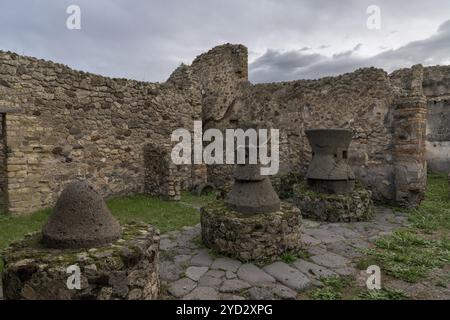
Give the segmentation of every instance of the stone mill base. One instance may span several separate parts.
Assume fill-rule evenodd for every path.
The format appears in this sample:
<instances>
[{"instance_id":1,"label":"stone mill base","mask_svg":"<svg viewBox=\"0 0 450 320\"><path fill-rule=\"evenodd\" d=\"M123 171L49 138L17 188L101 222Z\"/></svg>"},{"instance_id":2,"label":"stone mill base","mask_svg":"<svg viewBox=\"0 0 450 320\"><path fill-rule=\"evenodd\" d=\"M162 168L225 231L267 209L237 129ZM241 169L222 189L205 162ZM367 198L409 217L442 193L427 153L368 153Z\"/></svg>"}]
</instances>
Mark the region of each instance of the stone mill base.
<instances>
[{"instance_id":1,"label":"stone mill base","mask_svg":"<svg viewBox=\"0 0 450 320\"><path fill-rule=\"evenodd\" d=\"M315 220L331 222L344 222L367 221L371 219L373 214L373 202L371 198L372 194L371 191L358 186L351 193L345 194L328 194L315 192L309 189L305 181L294 186L294 195L293 199L295 204L300 208L303 217Z\"/></svg>"},{"instance_id":2,"label":"stone mill base","mask_svg":"<svg viewBox=\"0 0 450 320\"><path fill-rule=\"evenodd\" d=\"M39 233L29 234L22 240L13 244L5 250L4 255L3 287L5 299L56 300L74 300L83 299L104 300L125 299L132 300L157 299L159 291L159 231L146 224L132 223L123 226L123 237L112 244L97 248L64 250L44 248L40 242L41 237ZM69 290L68 283L77 285L73 277L77 275L73 270L67 269L71 266L78 266L80 273L80 290L72 287Z\"/></svg>"},{"instance_id":3,"label":"stone mill base","mask_svg":"<svg viewBox=\"0 0 450 320\"><path fill-rule=\"evenodd\" d=\"M282 203L281 210L276 212L271 213L259 214L247 216L231 210L221 201L216 201L203 208L201 215L202 241L207 247L225 255L236 258L244 262L252 261L258 263L265 263L277 260L284 252L294 252L301 249L301 233L302 225L301 214L299 209L287 203Z\"/></svg>"}]
</instances>

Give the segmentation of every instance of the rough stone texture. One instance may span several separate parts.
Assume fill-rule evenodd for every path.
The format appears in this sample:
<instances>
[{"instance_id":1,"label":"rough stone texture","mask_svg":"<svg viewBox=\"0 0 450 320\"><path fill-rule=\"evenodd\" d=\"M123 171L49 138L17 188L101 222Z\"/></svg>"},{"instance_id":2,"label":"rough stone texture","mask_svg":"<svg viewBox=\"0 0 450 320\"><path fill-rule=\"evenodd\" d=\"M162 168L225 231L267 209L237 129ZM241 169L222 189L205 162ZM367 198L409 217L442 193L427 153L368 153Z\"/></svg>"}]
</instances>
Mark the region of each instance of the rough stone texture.
<instances>
[{"instance_id":1,"label":"rough stone texture","mask_svg":"<svg viewBox=\"0 0 450 320\"><path fill-rule=\"evenodd\" d=\"M171 148L169 144L161 145L148 144L144 148L145 186L145 193L149 195L158 196L166 200L177 201L181 199L181 191L183 176L181 171L183 168L174 164L171 158Z\"/></svg>"},{"instance_id":2,"label":"rough stone texture","mask_svg":"<svg viewBox=\"0 0 450 320\"><path fill-rule=\"evenodd\" d=\"M0 215L8 213L8 203L7 194L8 196L7 187L8 186L7 179L7 173L6 175L7 170L6 166L7 152L7 148L4 122L5 115L2 113L0 113Z\"/></svg>"},{"instance_id":3,"label":"rough stone texture","mask_svg":"<svg viewBox=\"0 0 450 320\"><path fill-rule=\"evenodd\" d=\"M228 206L233 210L246 214L261 214L268 213L280 210L280 201L269 180L267 177L260 181L244 181L236 180L231 191L228 195L226 201Z\"/></svg>"},{"instance_id":4,"label":"rough stone texture","mask_svg":"<svg viewBox=\"0 0 450 320\"><path fill-rule=\"evenodd\" d=\"M450 172L450 81L450 66L435 66L424 68L423 81L423 91L427 98L427 114L426 137L426 156L428 169L438 172Z\"/></svg>"},{"instance_id":5,"label":"rough stone texture","mask_svg":"<svg viewBox=\"0 0 450 320\"><path fill-rule=\"evenodd\" d=\"M352 192L355 185L355 176L347 161L348 157L348 148L351 141L352 131L344 129L313 129L305 131L312 149L313 156L308 168L307 179L309 187L316 192L335 194L342 194Z\"/></svg>"},{"instance_id":6,"label":"rough stone texture","mask_svg":"<svg viewBox=\"0 0 450 320\"><path fill-rule=\"evenodd\" d=\"M410 88L415 88L423 81L419 66L414 68L418 72L406 69L408 74L404 76L397 73L389 75L382 70L374 68L366 68L342 75L315 80L302 80L278 83L252 85L240 77L234 78L235 87L234 98L226 100L227 106L220 105L226 112L220 114L209 122L207 126L222 129L240 127L250 119L261 127L272 128L283 128L280 132L280 165L281 173L300 172L304 174L311 158L311 150L306 139L305 129L316 128L349 128L353 130L353 139L349 149L349 162L358 180L371 190L374 199L406 205L402 198L408 199L410 205L415 206L419 204L425 190L422 184L426 182L421 170L425 165L425 158L422 150L425 140L422 130L426 115L422 111L421 95ZM232 169L224 165L208 167L208 181L222 186L229 180ZM396 145L410 146L410 150L419 151L414 161L400 156ZM420 107L415 112L407 113L402 106L406 103L401 97L411 97ZM224 92L229 98L230 92L228 85L230 77L223 79L219 77L218 81L224 81L224 90L215 83L216 96L220 97ZM216 106L207 104L203 108L204 113L214 113ZM229 61L223 62L216 58L216 64L229 68ZM406 180L415 181L413 188L407 189ZM405 140L399 139L403 130L408 134ZM242 63L235 63L235 70L239 70ZM412 168L411 161L417 166ZM410 170L400 170L405 167ZM421 124L416 127L413 123Z\"/></svg>"},{"instance_id":7,"label":"rough stone texture","mask_svg":"<svg viewBox=\"0 0 450 320\"><path fill-rule=\"evenodd\" d=\"M326 275L333 273L339 276L347 275L355 277L355 286L366 288L367 273L363 270L356 270L355 267L360 260L360 249L372 247L369 238L374 240L384 235L387 227L391 230L405 227L407 223L404 215L385 207L376 207L373 220L369 222L328 223L303 220L304 233L317 241L305 248L311 255L307 258L290 263L285 265L305 275L311 282L309 289L314 290L323 286L317 275ZM180 299L205 299L205 292L212 295L206 299L216 297L216 291L220 300L273 299L301 299L310 294L302 289L297 291L289 288L276 278L275 282L259 284L253 283L246 273L237 272L237 278L229 279L235 272L211 269L199 280L190 282L189 293L182 292ZM197 237L201 231L200 225L196 225L193 229L185 229L167 234L161 237L171 237L177 245L168 250L173 253L181 251L185 252L182 259L169 255L161 255L161 270L168 265L177 265L183 275L189 267L194 266L192 260L186 259L187 256L195 257L201 253L202 257L208 255L210 260L209 267L211 268L212 261L219 259L216 253L191 245L192 242L197 242ZM427 286L421 287L419 291L417 284L402 282L399 288L409 293L414 298L449 299L450 291L435 285L448 274L448 268L430 270L430 277L423 281ZM239 280L251 286L249 288L231 293L220 292L221 285L228 280ZM330 267L321 266L317 263L310 261L312 256L321 256L315 260L331 262ZM171 288L172 284L177 281L179 278L162 282L162 288ZM263 267L259 268L253 264L244 264L239 267L249 266L248 270L261 270L267 274ZM163 289L160 299L167 299L177 298L169 292L165 295ZM392 282L385 278L385 285L391 286ZM212 289L199 289L208 287ZM287 273L281 273L281 277ZM237 285L233 288L242 287ZM314 275L311 271L316 271Z\"/></svg>"},{"instance_id":8,"label":"rough stone texture","mask_svg":"<svg viewBox=\"0 0 450 320\"><path fill-rule=\"evenodd\" d=\"M236 260L224 257L225 258L219 258L215 260L211 266L212 269L217 269L227 271L236 272L239 268L241 266L241 262L240 262Z\"/></svg>"},{"instance_id":9,"label":"rough stone texture","mask_svg":"<svg viewBox=\"0 0 450 320\"><path fill-rule=\"evenodd\" d=\"M231 279L229 280L225 280L219 290L220 292L227 293L240 292L251 287L251 285L246 282L243 281L238 279Z\"/></svg>"},{"instance_id":10,"label":"rough stone texture","mask_svg":"<svg viewBox=\"0 0 450 320\"><path fill-rule=\"evenodd\" d=\"M50 248L86 248L105 245L120 238L122 232L122 228L118 222L112 215L100 194L95 191L94 188L85 182L79 181L70 184L62 193L56 204L52 214L42 229L42 240L45 245Z\"/></svg>"},{"instance_id":11,"label":"rough stone texture","mask_svg":"<svg viewBox=\"0 0 450 320\"><path fill-rule=\"evenodd\" d=\"M8 137L7 146L9 150L4 174L7 178L6 189L9 213L16 215L29 213L54 205L58 195L68 183L80 178L88 180L105 196L117 196L144 192L151 187L146 187L146 177L152 169L145 167L144 154L146 145L164 146L170 143L170 133L177 128L192 128L192 120L201 120L201 90L196 76L188 68L179 68L172 75L169 80L162 84L110 78L73 70L63 65L6 52L0 52L0 107L22 109L21 113L8 113L4 116L5 132ZM198 172L186 165L179 169L181 188L189 188L193 178ZM160 176L166 172L157 172ZM159 192L159 188L151 192Z\"/></svg>"},{"instance_id":12,"label":"rough stone texture","mask_svg":"<svg viewBox=\"0 0 450 320\"><path fill-rule=\"evenodd\" d=\"M196 288L197 285L196 282L188 278L182 278L172 283L168 289L171 294L177 298L179 298L185 295L186 295Z\"/></svg>"},{"instance_id":13,"label":"rough stone texture","mask_svg":"<svg viewBox=\"0 0 450 320\"><path fill-rule=\"evenodd\" d=\"M320 279L320 278L324 278L334 276L336 275L336 273L326 268L307 261L301 259L297 260L292 264L298 269L298 270L307 275L311 275L312 277Z\"/></svg>"},{"instance_id":14,"label":"rough stone texture","mask_svg":"<svg viewBox=\"0 0 450 320\"><path fill-rule=\"evenodd\" d=\"M206 287L197 287L183 298L183 300L219 300L219 296L218 292L214 288Z\"/></svg>"},{"instance_id":15,"label":"rough stone texture","mask_svg":"<svg viewBox=\"0 0 450 320\"><path fill-rule=\"evenodd\" d=\"M237 275L239 278L245 281L254 285L266 284L275 282L275 279L271 276L259 268L254 265L250 264L243 264L239 269Z\"/></svg>"},{"instance_id":16,"label":"rough stone texture","mask_svg":"<svg viewBox=\"0 0 450 320\"><path fill-rule=\"evenodd\" d=\"M350 260L342 256L338 255L334 253L325 253L325 254L314 256L311 257L311 260L317 264L318 264L325 267L334 268L342 268L346 267Z\"/></svg>"},{"instance_id":17,"label":"rough stone texture","mask_svg":"<svg viewBox=\"0 0 450 320\"><path fill-rule=\"evenodd\" d=\"M244 216L237 212L230 210L222 201L215 201L204 207L201 211L202 241L207 247L245 262L250 261L264 262L273 261L285 252L297 250L301 248L301 215L298 209L287 203L282 203L281 211L250 216Z\"/></svg>"},{"instance_id":18,"label":"rough stone texture","mask_svg":"<svg viewBox=\"0 0 450 320\"><path fill-rule=\"evenodd\" d=\"M288 287L294 290L300 291L308 288L311 284L311 280L304 274L298 270L291 267L285 263L281 262L276 262L263 268L263 270Z\"/></svg>"},{"instance_id":19,"label":"rough stone texture","mask_svg":"<svg viewBox=\"0 0 450 320\"><path fill-rule=\"evenodd\" d=\"M318 193L310 190L304 182L294 186L294 203L300 208L303 217L321 221L336 222L367 221L373 216L373 202L371 196L371 191L358 187L354 189L351 193L343 194L332 194Z\"/></svg>"},{"instance_id":20,"label":"rough stone texture","mask_svg":"<svg viewBox=\"0 0 450 320\"><path fill-rule=\"evenodd\" d=\"M73 70L63 65L0 51L0 105L7 144L2 147L6 155L3 193L0 197L8 201L7 208L11 214L25 214L53 205L64 186L78 178L87 179L98 188L104 197L148 192L178 199L177 190L208 182L220 187L229 182L233 168L229 166L185 166L166 172L159 170L166 167L158 152L170 144L170 133L177 128L192 128L192 120L204 120L204 130L234 128L251 121L265 128L280 128L280 173L298 172L304 174L311 157L311 150L306 139L305 128L352 128L353 140L349 150L349 162L358 180L371 190L375 199L410 206L417 206L424 194L426 166L425 155L426 126L429 136L426 146L431 166L445 162L450 148L446 133L446 107L449 95L449 67L415 67L396 71L389 75L381 69L366 68L338 76L319 79L255 85L248 82L248 55L245 46L227 44L215 48L195 59L191 66L183 65L176 69L167 81L161 84L109 78ZM427 108L431 113L427 127ZM156 159L150 164L146 159Z\"/></svg>"},{"instance_id":21,"label":"rough stone texture","mask_svg":"<svg viewBox=\"0 0 450 320\"><path fill-rule=\"evenodd\" d=\"M29 234L21 241L15 243L6 249L3 256L4 262L3 282L5 299L25 299L29 300L42 299L48 300L73 299L104 299L108 300L121 299L157 299L159 291L159 231L148 225L139 223L123 225L123 237L110 245L88 249L79 249L65 250L44 248L39 244L41 235L37 234ZM70 265L79 265L81 272L81 290L68 290L67 285L67 280L70 275L65 272Z\"/></svg>"},{"instance_id":22,"label":"rough stone texture","mask_svg":"<svg viewBox=\"0 0 450 320\"><path fill-rule=\"evenodd\" d=\"M406 71L399 70L393 77L397 77L406 78L401 89L400 94L396 97L393 115L393 120L396 125L394 129L393 144L394 145L393 152L395 163L394 169L396 190L395 195L395 202L399 205L407 207L414 207L423 200L425 193L427 171L426 156L426 132L427 100L423 90L423 81L424 71L422 65L416 65Z\"/></svg>"},{"instance_id":23,"label":"rough stone texture","mask_svg":"<svg viewBox=\"0 0 450 320\"><path fill-rule=\"evenodd\" d=\"M231 190L228 194L225 201L231 209L244 214L260 214L274 212L280 210L280 200L272 186L271 182L267 176L262 176L260 172L261 165L257 164L249 164L250 152L259 153L257 147L247 145L243 146L237 145L236 150L238 153L242 147L245 151L245 164L241 164L237 165L234 174L234 183ZM250 128L255 129L251 125Z\"/></svg>"},{"instance_id":24,"label":"rough stone texture","mask_svg":"<svg viewBox=\"0 0 450 320\"><path fill-rule=\"evenodd\" d=\"M192 265L201 266L205 266L210 267L213 262L213 261L212 257L208 254L207 250L202 250L196 255L192 258L191 263Z\"/></svg>"},{"instance_id":25,"label":"rough stone texture","mask_svg":"<svg viewBox=\"0 0 450 320\"><path fill-rule=\"evenodd\" d=\"M208 267L189 267L186 271L186 276L192 280L197 281L199 281L202 276L208 271Z\"/></svg>"}]
</instances>

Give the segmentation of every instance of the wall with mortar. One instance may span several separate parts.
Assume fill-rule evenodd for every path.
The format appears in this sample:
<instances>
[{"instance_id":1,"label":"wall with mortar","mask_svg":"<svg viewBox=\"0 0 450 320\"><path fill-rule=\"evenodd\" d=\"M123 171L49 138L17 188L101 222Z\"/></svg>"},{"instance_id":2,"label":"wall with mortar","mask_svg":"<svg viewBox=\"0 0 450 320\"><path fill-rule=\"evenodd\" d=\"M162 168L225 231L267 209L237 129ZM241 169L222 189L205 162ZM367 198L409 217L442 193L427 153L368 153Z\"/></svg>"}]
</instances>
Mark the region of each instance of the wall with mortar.
<instances>
[{"instance_id":1,"label":"wall with mortar","mask_svg":"<svg viewBox=\"0 0 450 320\"><path fill-rule=\"evenodd\" d=\"M349 151L350 161L358 177L374 190L377 198L392 198L394 190L393 182L392 127L392 106L394 94L389 82L389 77L384 71L376 69L365 69L334 78L327 78L314 81L297 81L282 83L252 85L242 84L235 103L226 116L216 124L224 128L251 122L255 123L260 127L280 129L280 173L294 171L305 173L311 157L311 149L305 134L305 129L318 128L353 128L354 138ZM219 170L218 180L227 179Z\"/></svg>"},{"instance_id":2,"label":"wall with mortar","mask_svg":"<svg viewBox=\"0 0 450 320\"><path fill-rule=\"evenodd\" d=\"M201 119L201 96L198 84L187 71L179 68L165 84L147 83L122 79L112 79L73 70L63 65L37 59L19 56L13 53L0 52L0 107L19 110L21 113L6 113L5 125L7 152L6 170L9 211L13 214L28 213L53 204L57 196L67 183L79 178L90 180L105 196L111 196L145 192L145 172L144 150L147 145L164 145L170 142L170 134L176 128L192 126L192 121ZM191 179L191 173L187 169L180 173L187 185Z\"/></svg>"},{"instance_id":3,"label":"wall with mortar","mask_svg":"<svg viewBox=\"0 0 450 320\"><path fill-rule=\"evenodd\" d=\"M320 79L253 85L248 81L248 55L245 46L226 44L215 48L196 58L190 66L181 65L164 84L148 83L121 79L113 79L76 71L62 65L10 53L0 52L0 110L18 110L22 113L6 112L5 117L7 194L12 214L27 213L53 204L58 194L66 184L78 178L88 178L106 196L140 193L158 194L162 190L177 199L180 186L186 190L194 183L210 182L219 185L230 182L232 167L219 165L170 168L167 175L159 171L167 167L167 160L151 166L156 158L163 157L161 151L169 145L171 132L178 128L192 129L194 120L203 120L204 130L211 128L237 128L251 123L264 128L280 129L281 157L281 173L296 172L304 173L311 158L311 151L303 130L310 128L326 127L353 128L354 134L349 156L351 164L359 180L373 190L375 199L410 206L417 205L423 197L426 179L425 144L425 127L427 116L427 103L447 96L450 70L417 67L400 70L389 75L381 69L367 68L339 76ZM441 133L446 124L438 125L436 130L428 123L429 136L447 140ZM432 109L442 121L446 108L444 103L441 108Z\"/></svg>"},{"instance_id":4,"label":"wall with mortar","mask_svg":"<svg viewBox=\"0 0 450 320\"><path fill-rule=\"evenodd\" d=\"M238 52L222 47L226 52L223 57L234 55L233 59L221 59L217 49L205 54L200 61L214 61L215 70L227 70L220 74L214 73L214 82L203 82L204 92L213 91L216 98L221 104L203 104L203 115L216 115L215 117L207 116L208 122L204 129L211 127L223 129L241 127L250 123L259 127L280 129L280 147L281 173L292 172L304 173L311 158L311 150L303 130L311 128L352 128L354 133L349 155L351 164L359 180L374 192L375 199L410 206L416 206L424 196L426 164L424 157L424 143L423 124L426 118L423 93L411 90L417 82L421 82L422 70L419 66L415 72L411 71L399 78L391 77L381 69L368 68L335 77L329 77L317 80L304 80L278 83L251 85L246 76L246 58L240 46ZM231 166L217 165L208 168L208 181L218 185L229 182L232 170ZM412 165L405 157L406 144L419 154ZM420 119L412 119L409 113L412 104ZM399 130L408 131L408 135L402 134ZM197 69L203 70L204 66L196 65Z\"/></svg>"},{"instance_id":5,"label":"wall with mortar","mask_svg":"<svg viewBox=\"0 0 450 320\"><path fill-rule=\"evenodd\" d=\"M450 172L450 66L436 66L424 68L424 74L423 89L427 99L428 110L427 125L427 135L426 148L428 165L431 170L441 172Z\"/></svg>"}]
</instances>

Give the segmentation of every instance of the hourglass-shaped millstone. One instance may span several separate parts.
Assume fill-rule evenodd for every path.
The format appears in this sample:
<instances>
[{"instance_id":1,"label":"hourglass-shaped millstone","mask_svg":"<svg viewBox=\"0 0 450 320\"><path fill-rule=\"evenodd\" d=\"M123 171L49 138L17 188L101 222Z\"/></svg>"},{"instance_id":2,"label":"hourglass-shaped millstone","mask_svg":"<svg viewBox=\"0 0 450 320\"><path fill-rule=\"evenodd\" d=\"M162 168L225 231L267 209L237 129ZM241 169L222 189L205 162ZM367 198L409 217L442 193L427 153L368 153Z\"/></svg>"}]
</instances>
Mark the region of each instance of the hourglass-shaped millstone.
<instances>
[{"instance_id":1,"label":"hourglass-shaped millstone","mask_svg":"<svg viewBox=\"0 0 450 320\"><path fill-rule=\"evenodd\" d=\"M234 175L234 183L231 191L228 195L226 201L227 205L232 209L243 214L249 214L266 213L278 211L280 208L280 201L278 196L274 190L270 181L267 176L262 176L260 172L261 166L260 164L249 164L248 161L249 157L248 156L250 148L246 147L245 149L246 155L246 164L237 164Z\"/></svg>"},{"instance_id":2,"label":"hourglass-shaped millstone","mask_svg":"<svg viewBox=\"0 0 450 320\"><path fill-rule=\"evenodd\" d=\"M52 214L42 230L42 241L47 247L54 248L87 248L105 245L114 241L120 238L122 231L121 226L111 214L100 194L95 191L93 187L84 182L73 182L61 193Z\"/></svg>"},{"instance_id":3,"label":"hourglass-shaped millstone","mask_svg":"<svg viewBox=\"0 0 450 320\"><path fill-rule=\"evenodd\" d=\"M312 130L306 130L305 132L313 151L313 156L307 172L307 178L308 184L312 190L323 193L340 194L352 192L355 185L355 177L353 172L348 163L348 150L352 137L352 131L345 129L316 129Z\"/></svg>"}]
</instances>

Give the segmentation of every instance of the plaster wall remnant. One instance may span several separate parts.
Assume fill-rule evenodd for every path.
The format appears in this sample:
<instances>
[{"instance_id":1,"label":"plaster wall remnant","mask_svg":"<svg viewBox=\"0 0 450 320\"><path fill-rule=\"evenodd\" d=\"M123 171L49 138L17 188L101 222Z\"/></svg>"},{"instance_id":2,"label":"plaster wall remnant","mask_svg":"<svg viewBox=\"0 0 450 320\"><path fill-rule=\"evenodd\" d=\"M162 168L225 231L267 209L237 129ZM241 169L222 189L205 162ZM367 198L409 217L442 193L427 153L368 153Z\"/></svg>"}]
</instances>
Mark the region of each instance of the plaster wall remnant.
<instances>
[{"instance_id":1,"label":"plaster wall remnant","mask_svg":"<svg viewBox=\"0 0 450 320\"><path fill-rule=\"evenodd\" d=\"M251 121L264 128L280 129L280 173L298 172L304 175L312 155L304 130L311 127L338 128L348 127L354 132L349 151L349 162L357 179L372 191L375 200L411 206L417 206L424 194L427 161L432 169L449 170L450 139L447 134L448 102L450 95L450 67L417 67L398 70L390 74L375 68L365 68L341 75L314 80L303 80L253 85L248 80L248 49L241 45L224 44L197 57L191 65L180 65L165 83L151 83L122 79L115 79L73 70L64 65L6 52L0 52L0 109L4 108L3 121L5 159L3 173L3 198L7 200L7 211L16 215L28 213L53 205L64 186L77 179L88 179L106 197L149 192L146 178L145 146L150 144L157 147L167 145L172 131L179 128L192 128L193 121L203 120L203 128L233 129ZM233 166L213 165L208 167L182 166L179 170L179 189L188 189L198 183L212 183L218 187L231 182ZM161 187L155 185L150 192L158 193ZM19 108L22 113L10 113Z\"/></svg>"}]
</instances>

